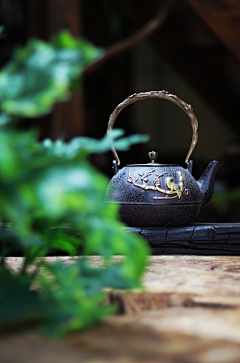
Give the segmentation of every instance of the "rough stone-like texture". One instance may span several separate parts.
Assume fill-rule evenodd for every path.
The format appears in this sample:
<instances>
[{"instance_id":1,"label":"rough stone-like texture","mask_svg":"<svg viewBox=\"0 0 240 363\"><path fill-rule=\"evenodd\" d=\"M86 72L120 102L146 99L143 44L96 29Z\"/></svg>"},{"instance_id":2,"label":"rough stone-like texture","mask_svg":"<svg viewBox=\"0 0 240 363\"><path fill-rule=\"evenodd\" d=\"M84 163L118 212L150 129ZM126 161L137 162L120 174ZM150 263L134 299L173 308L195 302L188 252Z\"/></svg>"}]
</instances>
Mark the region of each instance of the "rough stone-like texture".
<instances>
[{"instance_id":1,"label":"rough stone-like texture","mask_svg":"<svg viewBox=\"0 0 240 363\"><path fill-rule=\"evenodd\" d=\"M240 255L240 223L217 223L215 224L211 223L207 224L201 223L193 223L187 226L175 227L144 227L142 228L128 227L130 230L140 234L150 245L153 255L170 254L179 254L202 255Z\"/></svg>"},{"instance_id":2,"label":"rough stone-like texture","mask_svg":"<svg viewBox=\"0 0 240 363\"><path fill-rule=\"evenodd\" d=\"M133 292L112 292L110 298L118 304L121 315L111 317L98 326L85 332L74 334L62 340L48 340L35 331L28 331L0 337L0 363L80 363L113 363L165 363L240 363L240 258L228 256L176 256L150 256L148 269L144 277L145 293ZM7 262L10 268L19 269L23 259L16 258L9 258ZM96 264L101 263L101 258L93 257L92 262ZM73 258L62 257L63 262L74 262ZM49 262L59 259L50 257Z\"/></svg>"},{"instance_id":3,"label":"rough stone-like texture","mask_svg":"<svg viewBox=\"0 0 240 363\"><path fill-rule=\"evenodd\" d=\"M137 204L121 204L119 214L122 221L126 224L133 226L157 226L161 225L168 226L185 225L195 218L199 212L201 208L201 203L196 203L194 204L189 204L175 205L171 204L167 205Z\"/></svg>"},{"instance_id":4,"label":"rough stone-like texture","mask_svg":"<svg viewBox=\"0 0 240 363\"><path fill-rule=\"evenodd\" d=\"M118 171L110 181L105 196L105 200L109 202L119 203L120 207L120 216L123 222L130 226L136 227L163 226L172 226L185 225L194 220L201 208L205 206L211 199L214 191L214 183L216 172L223 163L216 161L211 161L198 182L194 179L189 170L177 165L164 165L152 163L140 165L128 165Z\"/></svg>"},{"instance_id":5,"label":"rough stone-like texture","mask_svg":"<svg viewBox=\"0 0 240 363\"><path fill-rule=\"evenodd\" d=\"M191 174L188 170L176 165L172 166L170 165L166 166L159 164L150 164L141 165L128 165L122 169L110 180L105 197L106 201L119 203L121 205L120 210L120 216L123 222L130 226L148 226L185 225L194 219L201 208L203 197L198 184ZM166 192L170 193L170 186L166 187L169 179L173 186L178 189L179 196L176 191L169 195L159 191L150 189L158 187ZM180 175L184 178L183 191L180 192Z\"/></svg>"}]
</instances>

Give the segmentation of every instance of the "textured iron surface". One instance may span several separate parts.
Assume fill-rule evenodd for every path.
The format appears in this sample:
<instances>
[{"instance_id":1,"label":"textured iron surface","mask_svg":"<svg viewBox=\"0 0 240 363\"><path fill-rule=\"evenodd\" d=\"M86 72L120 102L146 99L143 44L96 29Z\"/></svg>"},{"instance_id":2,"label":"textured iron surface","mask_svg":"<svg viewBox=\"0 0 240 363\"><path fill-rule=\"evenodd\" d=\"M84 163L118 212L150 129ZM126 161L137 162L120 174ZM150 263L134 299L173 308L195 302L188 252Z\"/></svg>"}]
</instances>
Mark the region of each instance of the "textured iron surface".
<instances>
[{"instance_id":1,"label":"textured iron surface","mask_svg":"<svg viewBox=\"0 0 240 363\"><path fill-rule=\"evenodd\" d=\"M215 179L216 174L218 170L224 163L223 161L211 161L208 165L206 169L200 178L198 182L198 184L201 190L203 198L202 207L206 206L210 201L213 195L214 191L214 184L213 180Z\"/></svg>"},{"instance_id":2,"label":"textured iron surface","mask_svg":"<svg viewBox=\"0 0 240 363\"><path fill-rule=\"evenodd\" d=\"M149 204L129 204L121 205L120 210L120 216L122 221L127 224L131 226L144 227L148 227L150 223L151 227L164 226L170 226L185 225L187 224L196 217L202 205L196 202L195 204L178 204L180 205L172 204L153 205Z\"/></svg>"},{"instance_id":3,"label":"textured iron surface","mask_svg":"<svg viewBox=\"0 0 240 363\"><path fill-rule=\"evenodd\" d=\"M158 164L145 164L147 165L126 166L117 173L111 180L107 189L106 196L106 200L113 200L120 203L140 203L158 205L158 204L167 205L171 204L178 205L184 203L202 203L203 198L199 187L196 181L188 170L180 166L158 166ZM166 185L166 178L172 178L172 182L179 187L179 173L183 174L184 182L184 191L189 190L188 196L183 192L180 199L175 192L169 196L155 190L146 190L140 187L144 184L140 176L142 172L145 176L149 170L155 170L146 177L147 181L145 185L154 187L154 181L156 174L160 175L165 174L160 179L161 187L162 189L169 190ZM155 197L167 197L170 199L152 199ZM136 184L140 186L136 186L132 183L137 179ZM133 181L129 183L129 174ZM174 196L174 200L170 198Z\"/></svg>"},{"instance_id":4,"label":"textured iron surface","mask_svg":"<svg viewBox=\"0 0 240 363\"><path fill-rule=\"evenodd\" d=\"M215 224L211 223L207 224L201 223L193 223L189 225L178 227L139 228L133 227L127 227L127 229L139 234L149 243L153 254L157 255L164 254L179 254L202 255L240 255L240 223L217 223Z\"/></svg>"},{"instance_id":5,"label":"textured iron surface","mask_svg":"<svg viewBox=\"0 0 240 363\"><path fill-rule=\"evenodd\" d=\"M214 192L214 182L216 173L223 162L212 161L209 165L200 179L200 184L196 181L188 169L175 165L171 166L152 163L140 165L129 165L119 170L110 181L107 189L105 198L106 202L113 202L121 205L120 212L121 219L128 225L133 227L144 226L152 227L157 226L170 226L185 225L192 221L197 215L202 206L207 204Z\"/></svg>"}]
</instances>

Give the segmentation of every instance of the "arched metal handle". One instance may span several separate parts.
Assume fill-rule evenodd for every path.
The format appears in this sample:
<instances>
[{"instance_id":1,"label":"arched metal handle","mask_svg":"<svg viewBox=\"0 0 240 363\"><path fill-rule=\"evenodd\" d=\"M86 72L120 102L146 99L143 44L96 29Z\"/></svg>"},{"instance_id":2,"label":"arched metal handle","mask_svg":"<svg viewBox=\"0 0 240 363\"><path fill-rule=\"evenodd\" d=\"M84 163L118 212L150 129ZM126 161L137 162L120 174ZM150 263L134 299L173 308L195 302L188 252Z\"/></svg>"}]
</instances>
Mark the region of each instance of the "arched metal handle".
<instances>
[{"instance_id":1,"label":"arched metal handle","mask_svg":"<svg viewBox=\"0 0 240 363\"><path fill-rule=\"evenodd\" d=\"M189 116L191 123L193 131L192 139L190 147L187 156L185 160L186 164L189 165L189 161L197 142L198 138L198 122L196 117L193 112L191 105L187 104L175 95L169 93L169 92L163 90L161 91L154 91L138 93L134 93L118 105L110 116L108 124L107 133L111 132L114 125L116 119L121 111L127 106L137 101L144 100L150 98L160 98L168 100L173 103L177 105ZM120 164L120 160L116 151L112 145L112 151L115 158L119 167Z\"/></svg>"}]
</instances>

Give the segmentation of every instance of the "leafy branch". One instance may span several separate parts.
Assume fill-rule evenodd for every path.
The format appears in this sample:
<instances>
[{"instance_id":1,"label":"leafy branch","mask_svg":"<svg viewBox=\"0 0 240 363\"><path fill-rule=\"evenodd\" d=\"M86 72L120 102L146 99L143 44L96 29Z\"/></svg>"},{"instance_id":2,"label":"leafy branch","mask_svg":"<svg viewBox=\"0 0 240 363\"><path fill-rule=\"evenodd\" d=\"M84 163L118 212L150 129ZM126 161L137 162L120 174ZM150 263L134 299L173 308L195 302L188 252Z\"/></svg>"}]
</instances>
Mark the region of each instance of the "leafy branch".
<instances>
[{"instance_id":1,"label":"leafy branch","mask_svg":"<svg viewBox=\"0 0 240 363\"><path fill-rule=\"evenodd\" d=\"M148 249L139 236L126 233L119 219L116 205L104 202L104 195L108 181L88 161L88 154L110 150L112 141L118 150L125 150L133 143L147 141L147 137L136 135L124 139L122 130L117 130L100 140L78 137L66 144L63 140L38 142L36 130L20 131L16 128L18 117L39 117L50 112L55 103L68 99L78 83L84 68L95 59L104 53L85 41L72 38L68 32L62 32L48 44L32 39L25 47L16 49L11 60L0 73L0 100L1 104L0 127L0 232L1 249L0 280L0 329L11 324L31 322L42 322L45 333L53 335L60 335L90 326L115 310L112 306L106 306L103 288L129 288L141 286L141 279L146 263ZM51 250L56 249L73 256L77 254L81 246L84 256L69 265L57 264L49 265L39 258L47 255ZM21 250L24 257L24 263L18 276L8 270L5 263L5 257L17 249ZM93 267L87 256L95 254L102 256L102 266ZM112 257L119 254L125 257L116 262ZM32 274L27 273L32 263L36 266ZM31 286L38 292L33 295Z\"/></svg>"}]
</instances>

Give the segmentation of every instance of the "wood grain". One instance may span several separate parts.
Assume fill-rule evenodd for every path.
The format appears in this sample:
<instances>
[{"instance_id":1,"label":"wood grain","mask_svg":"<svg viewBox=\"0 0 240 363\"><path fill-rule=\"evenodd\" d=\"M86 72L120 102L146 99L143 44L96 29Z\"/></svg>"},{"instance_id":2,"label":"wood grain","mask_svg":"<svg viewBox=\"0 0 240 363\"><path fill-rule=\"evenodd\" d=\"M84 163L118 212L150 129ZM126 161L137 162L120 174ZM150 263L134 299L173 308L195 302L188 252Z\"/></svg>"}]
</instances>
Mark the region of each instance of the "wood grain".
<instances>
[{"instance_id":1,"label":"wood grain","mask_svg":"<svg viewBox=\"0 0 240 363\"><path fill-rule=\"evenodd\" d=\"M215 223L217 224L209 223L193 223L190 225L177 227L139 228L129 227L130 230L141 235L149 244L153 254L157 255L164 254L181 254L204 255L240 255L240 223Z\"/></svg>"},{"instance_id":2,"label":"wood grain","mask_svg":"<svg viewBox=\"0 0 240 363\"><path fill-rule=\"evenodd\" d=\"M122 308L120 315L110 317L103 323L88 331L71 335L61 340L49 340L33 330L0 337L0 363L80 363L104 363L108 362L127 363L164 363L240 363L240 258L227 256L150 256L148 268L143 281L145 288L145 293L116 291L111 296ZM7 264L17 271L23 261L21 258L9 258ZM75 262L73 258L60 257L47 259L51 263L58 259L66 263ZM101 263L101 258L92 256L91 261L95 264Z\"/></svg>"}]
</instances>

